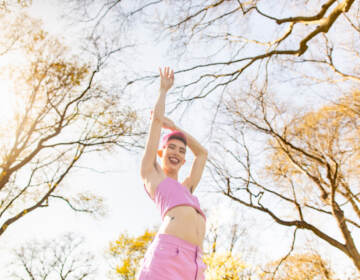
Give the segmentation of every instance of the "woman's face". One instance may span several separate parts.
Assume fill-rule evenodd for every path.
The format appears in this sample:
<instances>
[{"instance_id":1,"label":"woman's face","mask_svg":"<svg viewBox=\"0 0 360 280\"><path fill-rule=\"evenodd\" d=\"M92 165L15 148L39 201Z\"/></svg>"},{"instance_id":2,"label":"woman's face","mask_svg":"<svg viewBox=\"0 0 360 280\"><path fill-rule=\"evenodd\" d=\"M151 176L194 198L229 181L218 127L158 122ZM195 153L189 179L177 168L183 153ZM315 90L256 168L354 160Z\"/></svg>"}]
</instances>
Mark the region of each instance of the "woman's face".
<instances>
[{"instance_id":1,"label":"woman's face","mask_svg":"<svg viewBox=\"0 0 360 280\"><path fill-rule=\"evenodd\" d=\"M170 139L167 143L165 147L163 148L162 159L162 168L167 171L170 172L178 172L181 167L185 162L186 147L184 143L180 140L176 139Z\"/></svg>"}]
</instances>

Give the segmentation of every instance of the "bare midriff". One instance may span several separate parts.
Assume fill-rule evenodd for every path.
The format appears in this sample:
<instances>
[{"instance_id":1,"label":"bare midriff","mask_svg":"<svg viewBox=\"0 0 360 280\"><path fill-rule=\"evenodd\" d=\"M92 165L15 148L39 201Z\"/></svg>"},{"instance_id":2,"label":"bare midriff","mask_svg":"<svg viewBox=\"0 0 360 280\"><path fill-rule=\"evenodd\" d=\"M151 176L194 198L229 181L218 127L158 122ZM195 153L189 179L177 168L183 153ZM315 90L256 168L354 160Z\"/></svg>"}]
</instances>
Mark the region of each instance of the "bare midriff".
<instances>
[{"instance_id":1,"label":"bare midriff","mask_svg":"<svg viewBox=\"0 0 360 280\"><path fill-rule=\"evenodd\" d=\"M177 206L171 209L167 212L161 225L158 233L164 233L173 235L200 247L202 250L202 245L205 234L206 227L206 223L204 217L194 208L190 206L183 205Z\"/></svg>"}]
</instances>

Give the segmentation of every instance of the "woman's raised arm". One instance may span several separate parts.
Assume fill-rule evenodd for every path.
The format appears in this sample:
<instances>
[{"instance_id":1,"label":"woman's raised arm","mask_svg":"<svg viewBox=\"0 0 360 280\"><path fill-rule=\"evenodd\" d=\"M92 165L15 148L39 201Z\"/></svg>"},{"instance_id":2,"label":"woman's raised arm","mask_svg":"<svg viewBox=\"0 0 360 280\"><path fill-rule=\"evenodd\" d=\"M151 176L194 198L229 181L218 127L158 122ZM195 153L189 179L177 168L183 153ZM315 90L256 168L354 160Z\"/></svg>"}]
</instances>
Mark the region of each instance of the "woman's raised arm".
<instances>
[{"instance_id":1,"label":"woman's raised arm","mask_svg":"<svg viewBox=\"0 0 360 280\"><path fill-rule=\"evenodd\" d=\"M159 69L160 75L160 90L158 98L153 111L151 123L149 132L141 165L141 176L143 179L149 176L149 174L156 170L156 155L160 139L160 135L165 111L165 103L166 95L168 91L172 86L174 82L174 72L169 67L165 67L163 70Z\"/></svg>"}]
</instances>

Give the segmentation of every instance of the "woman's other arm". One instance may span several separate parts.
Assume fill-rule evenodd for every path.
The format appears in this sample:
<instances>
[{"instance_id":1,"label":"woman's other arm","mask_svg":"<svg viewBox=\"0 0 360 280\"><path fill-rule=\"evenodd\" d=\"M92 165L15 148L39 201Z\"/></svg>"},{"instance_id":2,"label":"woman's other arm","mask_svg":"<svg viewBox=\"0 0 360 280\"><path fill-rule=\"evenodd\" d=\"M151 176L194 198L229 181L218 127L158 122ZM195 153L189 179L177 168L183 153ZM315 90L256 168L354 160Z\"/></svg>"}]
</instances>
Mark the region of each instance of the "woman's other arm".
<instances>
[{"instance_id":1,"label":"woman's other arm","mask_svg":"<svg viewBox=\"0 0 360 280\"><path fill-rule=\"evenodd\" d=\"M184 180L183 185L189 188L190 192L194 191L201 179L206 162L208 154L207 149L202 146L194 137L176 125L168 118L164 116L163 119L163 127L172 130L177 130L182 132L186 135L187 145L191 150L195 156L189 176Z\"/></svg>"}]
</instances>

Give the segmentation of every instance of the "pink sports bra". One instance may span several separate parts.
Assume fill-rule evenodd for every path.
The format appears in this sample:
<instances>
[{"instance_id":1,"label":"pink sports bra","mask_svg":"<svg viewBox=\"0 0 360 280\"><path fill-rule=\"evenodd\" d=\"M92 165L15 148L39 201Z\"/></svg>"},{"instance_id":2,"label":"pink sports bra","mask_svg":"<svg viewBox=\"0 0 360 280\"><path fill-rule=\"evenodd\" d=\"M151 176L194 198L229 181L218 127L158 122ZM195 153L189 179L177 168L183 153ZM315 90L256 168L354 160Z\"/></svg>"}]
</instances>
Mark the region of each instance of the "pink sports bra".
<instances>
[{"instance_id":1,"label":"pink sports bra","mask_svg":"<svg viewBox=\"0 0 360 280\"><path fill-rule=\"evenodd\" d=\"M200 205L197 197L192 194L191 193L188 188L184 186L174 179L170 178L171 177L167 177L162 181L160 182L156 189L154 201L157 207L160 210L162 219L163 220L167 212L171 209L177 206L183 205L187 205L192 207L198 211L204 218L206 221L206 217L204 213L200 208ZM149 193L144 184L144 187L150 198L152 199Z\"/></svg>"}]
</instances>

